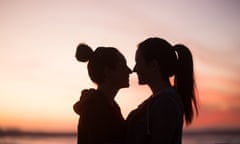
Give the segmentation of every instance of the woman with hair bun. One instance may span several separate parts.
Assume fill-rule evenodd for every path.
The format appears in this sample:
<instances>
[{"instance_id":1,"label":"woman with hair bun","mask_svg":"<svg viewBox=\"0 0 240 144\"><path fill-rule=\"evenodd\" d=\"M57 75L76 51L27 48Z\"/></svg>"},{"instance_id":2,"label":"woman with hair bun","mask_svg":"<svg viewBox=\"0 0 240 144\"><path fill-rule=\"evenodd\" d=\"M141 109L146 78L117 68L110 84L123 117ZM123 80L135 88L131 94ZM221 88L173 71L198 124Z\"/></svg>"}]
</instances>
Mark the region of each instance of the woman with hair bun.
<instances>
[{"instance_id":1,"label":"woman with hair bun","mask_svg":"<svg viewBox=\"0 0 240 144\"><path fill-rule=\"evenodd\" d=\"M135 110L131 112L127 118L127 125L128 129L127 136L127 144L181 144L182 140L182 132L184 119L186 124L190 124L193 120L194 112L198 113L198 106L195 94L195 86L192 56L190 50L183 45L177 45L173 46L165 40L160 38L154 37L156 38L149 38L140 43L137 50L135 59L136 63L134 70L138 76L139 84L147 84L152 91L152 95ZM174 84L171 84L170 79L174 75Z\"/></svg>"},{"instance_id":2,"label":"woman with hair bun","mask_svg":"<svg viewBox=\"0 0 240 144\"><path fill-rule=\"evenodd\" d=\"M127 66L126 61L124 57L116 48L110 47L98 47L94 52L87 44L79 44L76 51L76 59L81 62L88 62L87 66L89 75L91 80L97 85L97 89L87 89L83 90L79 101L75 103L73 107L75 112L80 115L78 127L78 144L119 144L124 142L125 138L125 122L118 105L114 99L117 93L121 88L125 88L129 87L129 75L131 72L130 68Z\"/></svg>"}]
</instances>

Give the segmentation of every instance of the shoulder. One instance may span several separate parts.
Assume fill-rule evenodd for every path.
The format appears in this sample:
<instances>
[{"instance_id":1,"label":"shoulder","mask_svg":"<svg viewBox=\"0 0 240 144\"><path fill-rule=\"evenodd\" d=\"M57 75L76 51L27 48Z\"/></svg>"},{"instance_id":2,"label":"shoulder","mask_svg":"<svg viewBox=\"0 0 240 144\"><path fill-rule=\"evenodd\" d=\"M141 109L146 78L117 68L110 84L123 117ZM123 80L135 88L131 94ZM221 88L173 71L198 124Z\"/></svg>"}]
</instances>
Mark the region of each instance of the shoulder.
<instances>
[{"instance_id":1,"label":"shoulder","mask_svg":"<svg viewBox=\"0 0 240 144\"><path fill-rule=\"evenodd\" d=\"M86 107L89 108L99 109L100 108L104 105L104 102L102 98L102 95L98 93L94 93L96 94L92 95L92 98L86 103Z\"/></svg>"},{"instance_id":2,"label":"shoulder","mask_svg":"<svg viewBox=\"0 0 240 144\"><path fill-rule=\"evenodd\" d=\"M174 100L177 101L181 99L179 99L180 97L177 92L174 88L167 88L161 91L155 96L154 96L153 100L154 99L153 101L155 101L152 103L157 102L161 103L166 102L173 102Z\"/></svg>"},{"instance_id":3,"label":"shoulder","mask_svg":"<svg viewBox=\"0 0 240 144\"><path fill-rule=\"evenodd\" d=\"M80 99L81 107L83 113L91 113L95 111L95 112L100 111L104 108L104 100L102 98L101 92L100 94L99 92L95 90L96 91L92 91L92 92L85 95L82 95Z\"/></svg>"},{"instance_id":4,"label":"shoulder","mask_svg":"<svg viewBox=\"0 0 240 144\"><path fill-rule=\"evenodd\" d=\"M171 88L167 88L169 89L166 89L162 91L157 95L153 98L153 100L151 106L152 111L156 113L168 113L168 114L172 112L175 112L178 107L178 104L179 106L181 102L179 98L180 98L175 89Z\"/></svg>"},{"instance_id":5,"label":"shoulder","mask_svg":"<svg viewBox=\"0 0 240 144\"><path fill-rule=\"evenodd\" d=\"M146 112L151 100L151 97L150 97L143 102L135 109L130 112L127 117L127 121L131 121L137 117L144 115Z\"/></svg>"}]
</instances>

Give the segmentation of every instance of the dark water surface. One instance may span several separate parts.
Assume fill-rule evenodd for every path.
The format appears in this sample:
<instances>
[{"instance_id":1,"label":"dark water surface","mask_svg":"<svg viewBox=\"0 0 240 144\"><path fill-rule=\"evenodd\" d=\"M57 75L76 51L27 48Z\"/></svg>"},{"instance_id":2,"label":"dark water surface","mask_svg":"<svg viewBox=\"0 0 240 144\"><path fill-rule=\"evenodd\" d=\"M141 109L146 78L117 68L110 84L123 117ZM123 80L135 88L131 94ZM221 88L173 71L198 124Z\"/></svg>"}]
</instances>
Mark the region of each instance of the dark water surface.
<instances>
[{"instance_id":1,"label":"dark water surface","mask_svg":"<svg viewBox=\"0 0 240 144\"><path fill-rule=\"evenodd\" d=\"M27 134L23 135L0 135L0 144L75 144L77 143L77 139L76 134L62 134L58 135L54 134ZM240 133L236 131L232 132L210 132L207 131L203 132L190 132L184 133L183 138L183 144L240 144Z\"/></svg>"}]
</instances>

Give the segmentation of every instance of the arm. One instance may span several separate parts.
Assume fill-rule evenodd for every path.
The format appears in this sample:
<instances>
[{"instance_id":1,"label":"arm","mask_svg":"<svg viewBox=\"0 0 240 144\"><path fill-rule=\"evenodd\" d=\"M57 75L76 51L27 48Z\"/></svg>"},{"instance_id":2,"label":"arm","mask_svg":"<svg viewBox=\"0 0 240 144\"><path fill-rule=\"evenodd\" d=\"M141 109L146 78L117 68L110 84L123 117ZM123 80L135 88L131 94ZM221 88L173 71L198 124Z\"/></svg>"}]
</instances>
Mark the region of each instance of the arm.
<instances>
[{"instance_id":1,"label":"arm","mask_svg":"<svg viewBox=\"0 0 240 144\"><path fill-rule=\"evenodd\" d=\"M82 108L80 107L83 107L87 100L88 101L90 98L91 100L91 97L93 94L95 90L93 89L85 89L83 90L82 90L80 98L80 100L76 102L73 106L74 113L75 111L79 116L80 114L80 112Z\"/></svg>"},{"instance_id":2,"label":"arm","mask_svg":"<svg viewBox=\"0 0 240 144\"><path fill-rule=\"evenodd\" d=\"M73 106L73 108L74 112L78 114L79 116L80 114L80 101L77 101Z\"/></svg>"}]
</instances>

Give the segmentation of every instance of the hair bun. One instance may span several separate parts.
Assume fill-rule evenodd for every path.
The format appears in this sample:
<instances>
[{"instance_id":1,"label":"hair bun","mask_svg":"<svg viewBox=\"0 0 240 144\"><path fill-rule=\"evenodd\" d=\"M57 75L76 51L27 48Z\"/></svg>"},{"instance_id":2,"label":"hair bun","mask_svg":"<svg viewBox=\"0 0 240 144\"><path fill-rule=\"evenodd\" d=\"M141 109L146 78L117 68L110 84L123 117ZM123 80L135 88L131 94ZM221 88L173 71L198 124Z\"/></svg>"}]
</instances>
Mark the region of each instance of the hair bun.
<instances>
[{"instance_id":1,"label":"hair bun","mask_svg":"<svg viewBox=\"0 0 240 144\"><path fill-rule=\"evenodd\" d=\"M81 62L85 62L89 60L91 58L93 54L93 50L90 48L92 47L90 47L86 44L80 43L77 47L76 54L76 56L75 54L77 60Z\"/></svg>"}]
</instances>

